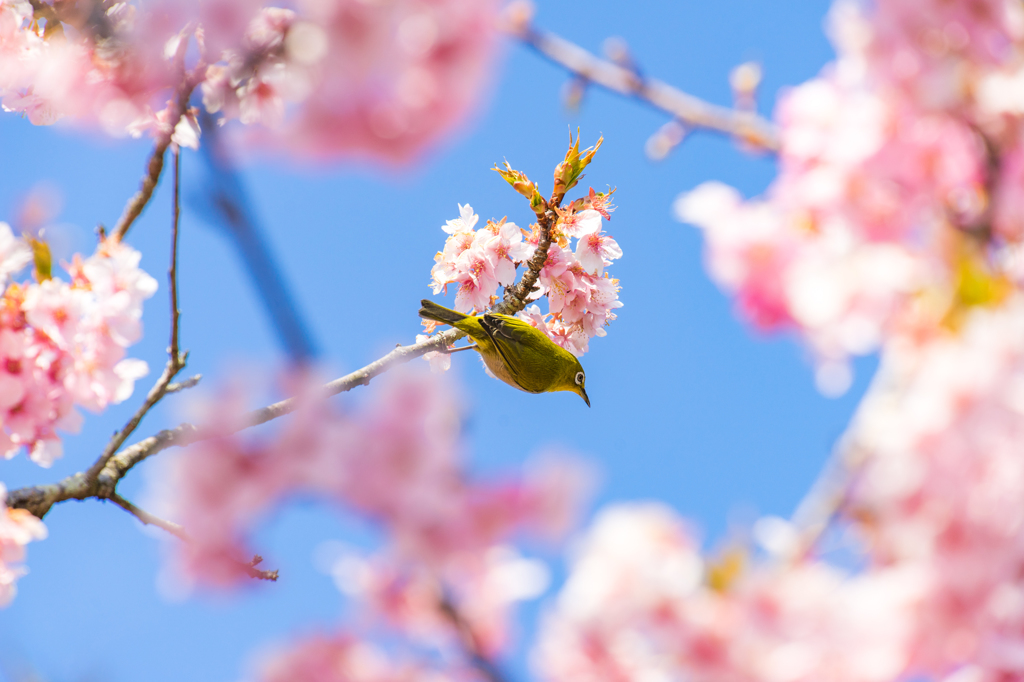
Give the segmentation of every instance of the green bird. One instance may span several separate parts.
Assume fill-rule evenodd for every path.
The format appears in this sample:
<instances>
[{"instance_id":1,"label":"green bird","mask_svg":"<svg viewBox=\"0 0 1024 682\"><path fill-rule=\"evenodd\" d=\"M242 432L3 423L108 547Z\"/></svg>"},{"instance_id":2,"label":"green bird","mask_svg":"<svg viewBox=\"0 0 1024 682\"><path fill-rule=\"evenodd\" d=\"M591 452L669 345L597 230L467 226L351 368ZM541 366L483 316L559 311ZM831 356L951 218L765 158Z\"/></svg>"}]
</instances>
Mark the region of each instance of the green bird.
<instances>
[{"instance_id":1,"label":"green bird","mask_svg":"<svg viewBox=\"0 0 1024 682\"><path fill-rule=\"evenodd\" d=\"M576 357L553 342L542 332L523 320L503 314L487 313L477 316L467 315L441 306L424 298L419 314L423 318L450 325L464 332L475 341L475 345L467 347L478 350L485 364L496 377L516 388L531 393L570 391L580 396L590 407L590 402L585 389L585 372Z\"/></svg>"}]
</instances>

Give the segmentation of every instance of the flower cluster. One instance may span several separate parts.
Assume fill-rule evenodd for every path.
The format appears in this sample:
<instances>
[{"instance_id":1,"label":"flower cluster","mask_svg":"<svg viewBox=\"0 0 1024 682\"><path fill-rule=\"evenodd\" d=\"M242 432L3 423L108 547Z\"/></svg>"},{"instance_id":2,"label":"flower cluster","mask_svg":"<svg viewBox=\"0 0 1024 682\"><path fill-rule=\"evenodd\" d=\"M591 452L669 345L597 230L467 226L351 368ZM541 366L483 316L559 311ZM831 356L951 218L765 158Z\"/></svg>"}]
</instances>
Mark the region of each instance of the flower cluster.
<instances>
[{"instance_id":1,"label":"flower cluster","mask_svg":"<svg viewBox=\"0 0 1024 682\"><path fill-rule=\"evenodd\" d=\"M395 161L405 160L436 139L467 113L484 81L496 40L495 3L491 0L393 0L370 3L353 0L303 0L290 9L264 6L252 0L166 0L138 5L109 2L87 3L91 12L72 3L32 4L26 0L0 0L0 96L5 110L24 112L34 124L45 125L65 116L97 125L110 135L175 132L177 144L197 145L198 126L191 111L179 121L168 121L172 106L164 106L187 77L190 86L201 85L205 109L248 124L262 123L262 133L251 137L272 146L309 156L360 154Z\"/></svg>"},{"instance_id":2,"label":"flower cluster","mask_svg":"<svg viewBox=\"0 0 1024 682\"><path fill-rule=\"evenodd\" d=\"M518 316L547 334L556 343L578 356L588 351L590 338L607 334L604 327L617 317L614 310L624 305L618 299L619 281L608 277L604 269L623 254L615 239L602 232L602 217L607 219L612 208L606 195L599 195L591 188L590 196L559 212L559 218L551 230L552 239L540 276L537 297L548 297L548 313L544 315L536 304L530 305ZM505 220L488 222L483 228L475 229L478 218L469 205L460 206L460 217L449 221L442 229L449 234L443 250L436 255L432 274L434 294L446 291L448 284L458 284L454 308L463 312L484 312L495 303L497 286L514 284L517 266L529 260L533 255L540 237L539 226L528 232ZM439 355L428 358L435 364L448 361Z\"/></svg>"},{"instance_id":3,"label":"flower cluster","mask_svg":"<svg viewBox=\"0 0 1024 682\"><path fill-rule=\"evenodd\" d=\"M714 277L737 296L742 312L760 326L796 328L820 361L819 384L827 391L843 391L848 382L847 357L877 350L888 336L915 330L927 333L959 314L965 306L995 302L1007 281L1018 282L1020 274L1005 267L1003 254L1012 251L1024 236L1024 209L1014 184L1021 173L1019 130L1024 110L1013 98L1011 82L1024 67L1020 54L1024 13L1014 2L933 2L926 8L897 0L886 0L869 13L844 0L832 7L832 35L840 58L819 76L782 96L776 114L780 127L779 174L762 199L743 202L736 192L718 183L707 183L678 200L678 216L703 228L707 239L709 267Z\"/></svg>"},{"instance_id":4,"label":"flower cluster","mask_svg":"<svg viewBox=\"0 0 1024 682\"><path fill-rule=\"evenodd\" d=\"M222 61L209 67L203 87L205 107L246 123L261 122L270 129L260 138L273 145L317 157L353 153L393 160L404 160L446 131L468 111L483 83L496 37L494 2L394 0L372 4L356 0L307 0L297 3L297 11L264 8L248 27L242 40L224 52ZM287 102L294 102L293 113L286 112Z\"/></svg>"},{"instance_id":5,"label":"flower cluster","mask_svg":"<svg viewBox=\"0 0 1024 682\"><path fill-rule=\"evenodd\" d=\"M658 504L616 506L602 512L585 538L566 583L539 633L533 658L544 679L554 682L575 681L682 679L703 682L743 680L770 682L887 682L900 678L910 661L913 614L920 594L915 573L893 569L852 577L821 563L783 556L755 570L746 570L731 556L718 564L704 560L692 535L674 512Z\"/></svg>"},{"instance_id":6,"label":"flower cluster","mask_svg":"<svg viewBox=\"0 0 1024 682\"><path fill-rule=\"evenodd\" d=\"M246 532L261 513L290 495L303 493L342 503L385 528L396 557L428 567L434 574L464 570L468 558L484 554L519 530L547 534L564 531L581 494L575 469L557 461L506 480L480 482L467 476L460 461L459 412L449 388L429 374L425 377L400 376L386 383L361 415L344 414L328 406L319 384L304 380L298 392L299 407L274 438L248 442L233 434L246 415L240 391L216 402L204 431L208 438L188 449L161 480L162 506L189 531L191 542L180 544L180 563L186 576L200 583L225 586L246 578Z\"/></svg>"},{"instance_id":7,"label":"flower cluster","mask_svg":"<svg viewBox=\"0 0 1024 682\"><path fill-rule=\"evenodd\" d=\"M864 402L849 436L859 458L853 463L857 479L844 510L864 540L875 564L919 573L923 595L916 612L915 660L921 672L939 676L964 665L977 669L980 679L1009 679L1021 675L1021 663L1016 654L1024 645L1024 464L1020 445L1024 429L1024 300L1018 294L1000 308L973 310L957 335L946 334L923 344L903 343L887 352L882 373L887 379Z\"/></svg>"},{"instance_id":8,"label":"flower cluster","mask_svg":"<svg viewBox=\"0 0 1024 682\"><path fill-rule=\"evenodd\" d=\"M70 283L43 274L39 282L8 285L0 300L0 453L9 458L25 445L32 460L46 467L62 454L62 444L54 430L76 431L81 420L75 405L97 412L130 396L135 380L148 373L146 362L125 358L125 349L141 337L142 302L156 291L157 282L138 267L141 254L115 239L101 241L95 254L84 260L77 256L68 267ZM15 238L9 226L0 222L0 286L4 286L8 275L21 269L32 259L31 249L23 241Z\"/></svg>"},{"instance_id":9,"label":"flower cluster","mask_svg":"<svg viewBox=\"0 0 1024 682\"><path fill-rule=\"evenodd\" d=\"M151 117L149 104L165 101L179 78L164 46L173 43L177 29L163 20L157 13L140 13L129 3L96 3L94 12L76 10L60 11L73 3L40 4L35 12L29 0L1 0L0 7L0 93L4 110L24 112L35 125L48 125L65 116L92 122L111 135L123 135L131 126Z\"/></svg>"},{"instance_id":10,"label":"flower cluster","mask_svg":"<svg viewBox=\"0 0 1024 682\"><path fill-rule=\"evenodd\" d=\"M25 553L24 546L31 541L45 538L47 533L46 529L42 522L30 513L20 509L7 509L6 504L6 487L0 482L0 607L6 606L16 594L16 581L26 570L20 565L24 560Z\"/></svg>"}]
</instances>

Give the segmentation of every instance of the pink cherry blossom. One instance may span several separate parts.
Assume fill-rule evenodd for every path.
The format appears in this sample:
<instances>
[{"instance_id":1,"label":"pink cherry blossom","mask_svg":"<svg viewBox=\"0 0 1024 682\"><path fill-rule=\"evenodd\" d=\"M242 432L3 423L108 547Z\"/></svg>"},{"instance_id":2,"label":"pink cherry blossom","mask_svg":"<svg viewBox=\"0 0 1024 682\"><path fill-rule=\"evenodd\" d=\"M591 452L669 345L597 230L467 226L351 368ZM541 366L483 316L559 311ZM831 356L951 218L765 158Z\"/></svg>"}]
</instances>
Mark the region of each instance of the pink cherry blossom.
<instances>
[{"instance_id":1,"label":"pink cherry blossom","mask_svg":"<svg viewBox=\"0 0 1024 682\"><path fill-rule=\"evenodd\" d=\"M5 287L9 278L21 270L32 261L32 250L24 240L16 238L8 224L0 221L0 287Z\"/></svg>"},{"instance_id":2,"label":"pink cherry blossom","mask_svg":"<svg viewBox=\"0 0 1024 682\"><path fill-rule=\"evenodd\" d=\"M1024 304L1018 294L998 309L975 309L957 333L937 333L932 339L895 338L888 349L881 379L865 400L849 436L861 459L846 511L864 540L875 565L912 568L922 574L923 597L917 611L915 661L922 673L941 676L962 665L978 666L987 674L1018 675L1021 665L1012 652L1024 645L1024 606L1015 596L1020 590L1024 556L1019 529L1024 526L1024 504L1018 494L1024 487L1024 464L1018 447L1024 422L1021 399L1024 382L1024 346L1018 332L1024 328Z\"/></svg>"},{"instance_id":3,"label":"pink cherry blossom","mask_svg":"<svg viewBox=\"0 0 1024 682\"><path fill-rule=\"evenodd\" d=\"M590 338L606 335L605 327L617 317L613 311L623 305L618 299L619 282L606 276L603 270L623 253L613 238L601 233L601 211L587 208L577 212L572 206L597 203L605 214L612 208L604 195L598 196L591 191L591 197L574 202L570 208L558 211L559 218L552 229L552 240L538 282L539 296L547 297L550 313L545 317L536 306L518 315L545 332L552 340L578 356L587 352ZM498 286L514 283L516 265L528 261L537 246L537 230L528 235L512 223L489 221L485 227L476 231L477 216L468 205L460 206L460 218L450 221L442 228L449 234L442 252L438 252L432 272L433 293L439 293L455 282L459 285L454 308L464 312L482 312L490 308ZM430 354L431 367L442 371L450 365L450 359ZM570 248L571 238L577 238L575 253Z\"/></svg>"},{"instance_id":4,"label":"pink cherry blossom","mask_svg":"<svg viewBox=\"0 0 1024 682\"><path fill-rule=\"evenodd\" d=\"M606 266L611 264L612 260L622 257L622 250L611 236L601 234L601 225L599 221L596 226L581 229L575 253L576 258L588 274L602 275Z\"/></svg>"},{"instance_id":5,"label":"pink cherry blossom","mask_svg":"<svg viewBox=\"0 0 1024 682\"><path fill-rule=\"evenodd\" d=\"M852 578L821 562L785 559L739 572L727 580L712 578L713 564L703 558L690 530L670 509L656 504L617 505L600 513L578 549L567 580L539 633L533 659L546 681L685 679L714 682L735 680L786 681L886 682L900 677L908 668L914 609L919 600L918 576L911 571L885 570Z\"/></svg>"},{"instance_id":6,"label":"pink cherry blossom","mask_svg":"<svg viewBox=\"0 0 1024 682\"><path fill-rule=\"evenodd\" d=\"M149 372L145 362L124 357L126 348L141 337L142 302L156 291L156 281L138 268L139 253L114 239L100 242L96 254L84 260L77 256L69 267L71 284L53 277L38 283L10 284L0 302L0 385L5 389L0 404L0 425L4 457L13 457L23 445L28 448L31 459L47 467L63 452L56 429L75 433L81 425L81 416L74 410L76 405L96 412L130 397L135 381ZM4 262L25 262L24 250L12 247L7 252L15 254ZM11 232L4 224L0 237Z\"/></svg>"},{"instance_id":7,"label":"pink cherry blossom","mask_svg":"<svg viewBox=\"0 0 1024 682\"><path fill-rule=\"evenodd\" d=\"M25 510L7 508L5 503L7 491L5 486L0 482L0 608L7 606L16 594L16 580L28 572L22 565L25 558L25 545L34 540L44 539L47 534L46 526L40 520Z\"/></svg>"},{"instance_id":8,"label":"pink cherry blossom","mask_svg":"<svg viewBox=\"0 0 1024 682\"><path fill-rule=\"evenodd\" d=\"M490 221L481 229L473 229L479 218L468 204L460 206L460 217L449 221L441 228L449 234L443 250L435 258L436 263L431 272L434 293L439 293L450 284L459 284L454 307L461 312L484 311L490 307L491 301L499 285L509 285L515 281L516 265L529 258L533 248L524 241L522 230L514 224L503 220L497 223Z\"/></svg>"},{"instance_id":9,"label":"pink cherry blossom","mask_svg":"<svg viewBox=\"0 0 1024 682\"><path fill-rule=\"evenodd\" d=\"M466 117L482 88L496 43L496 3L449 0L425 4L411 0L369 4L352 0L309 0L297 3L294 12L268 7L252 18L243 38L224 50L222 60L213 59L203 89L206 107L247 123L262 123L266 128L249 139L297 154L322 158L343 155L367 156L390 161L408 161ZM237 30L237 18L229 24Z\"/></svg>"}]
</instances>

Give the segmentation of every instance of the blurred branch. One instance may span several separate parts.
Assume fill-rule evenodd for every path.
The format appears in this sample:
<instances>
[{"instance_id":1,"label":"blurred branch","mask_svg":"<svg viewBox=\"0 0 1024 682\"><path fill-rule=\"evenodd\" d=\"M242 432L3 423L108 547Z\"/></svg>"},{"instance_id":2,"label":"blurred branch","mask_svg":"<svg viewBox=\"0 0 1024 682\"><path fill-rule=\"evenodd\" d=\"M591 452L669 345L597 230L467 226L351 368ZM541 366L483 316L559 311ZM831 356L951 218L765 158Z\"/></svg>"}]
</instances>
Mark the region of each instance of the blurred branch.
<instances>
[{"instance_id":1,"label":"blurred branch","mask_svg":"<svg viewBox=\"0 0 1024 682\"><path fill-rule=\"evenodd\" d=\"M179 525L155 516L143 510L116 493L107 498L134 516L145 525L152 525L160 528L176 536L183 541L188 541L188 537L183 528Z\"/></svg>"},{"instance_id":2,"label":"blurred branch","mask_svg":"<svg viewBox=\"0 0 1024 682\"><path fill-rule=\"evenodd\" d=\"M449 621L458 635L462 646L472 664L490 682L506 682L505 676L490 658L484 654L478 639L471 626L465 619L451 600L445 594L440 600L438 605L441 612Z\"/></svg>"},{"instance_id":3,"label":"blurred branch","mask_svg":"<svg viewBox=\"0 0 1024 682\"><path fill-rule=\"evenodd\" d=\"M307 323L302 318L271 250L268 246L259 220L242 182L221 139L220 125L209 113L202 111L200 118L205 133L201 152L210 172L203 185L200 209L207 221L225 232L232 240L250 276L253 287L258 293L270 318L271 327L276 333L292 361L299 364L307 363L319 354Z\"/></svg>"},{"instance_id":4,"label":"blurred branch","mask_svg":"<svg viewBox=\"0 0 1024 682\"><path fill-rule=\"evenodd\" d=\"M883 363L877 371L829 460L793 513L791 520L800 537L800 546L804 552L813 550L833 525L841 519L860 471L867 458L867 448L858 435L866 413L878 409L877 403L891 401L893 394L901 391L898 378Z\"/></svg>"},{"instance_id":5,"label":"blurred branch","mask_svg":"<svg viewBox=\"0 0 1024 682\"><path fill-rule=\"evenodd\" d=\"M659 80L643 76L635 67L629 68L601 58L557 35L533 28L528 17L521 17L505 29L513 36L548 60L565 68L580 82L595 84L629 98L643 102L672 116L686 127L709 130L722 133L764 150L779 151L778 132L772 123L753 112L735 109L712 104Z\"/></svg>"}]
</instances>

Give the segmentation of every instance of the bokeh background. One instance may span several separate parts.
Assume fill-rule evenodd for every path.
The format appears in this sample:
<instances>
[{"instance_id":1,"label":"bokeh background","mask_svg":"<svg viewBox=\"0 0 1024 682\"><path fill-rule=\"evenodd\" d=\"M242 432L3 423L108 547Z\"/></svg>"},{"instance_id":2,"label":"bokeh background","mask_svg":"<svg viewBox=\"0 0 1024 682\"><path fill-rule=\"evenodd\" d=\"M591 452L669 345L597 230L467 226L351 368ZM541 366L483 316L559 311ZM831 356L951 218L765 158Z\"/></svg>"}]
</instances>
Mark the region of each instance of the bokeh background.
<instances>
[{"instance_id":1,"label":"bokeh background","mask_svg":"<svg viewBox=\"0 0 1024 682\"><path fill-rule=\"evenodd\" d=\"M244 161L239 174L330 376L361 367L419 332L418 299L428 295L429 269L446 236L439 227L468 201L480 215L529 224L529 207L489 167L504 159L549 188L550 174L577 125L587 146L603 134L606 141L582 186L617 187L617 209L607 227L625 253L610 271L622 285L620 316L584 359L593 409L571 394L526 395L485 376L475 357L455 355L452 373L466 403L466 451L476 472L492 473L515 468L532 453L554 445L586 457L599 473L592 507L623 500L661 499L692 519L710 548L761 514L789 515L816 476L856 405L874 367L872 358L860 360L853 388L838 400L818 395L807 355L792 338L760 336L736 318L730 302L706 277L698 230L675 221L670 207L678 193L710 178L725 181L749 195L762 191L775 172L772 158L749 156L722 137L697 132L663 162L652 163L644 156L644 142L666 119L664 114L598 89L588 91L579 112L566 111L559 96L567 74L519 44L504 47L490 91L460 131L412 167L398 171L359 164L306 165L294 159L262 158ZM92 501L62 503L46 517L50 538L28 546L30 574L19 582L16 601L0 614L0 681L242 680L254 654L272 642L339 622L347 602L314 559L325 540L364 546L374 535L358 522L326 506L298 501L266 520L255 540L268 566L281 570L280 582L254 584L236 594L172 600L158 578L163 540L115 506ZM761 113L771 113L777 91L812 77L833 55L823 29L827 1L725 0L714 2L540 1L536 22L595 52L609 35L625 38L644 71L716 103L729 104L728 72L739 63L754 59L764 65ZM137 184L152 144L145 140L108 141L70 127L39 128L11 113L0 117L0 219L12 220L27 192L43 183L63 199L51 237L59 255L92 250L96 223L113 224ZM274 372L285 356L232 243L197 207L208 178L196 153L183 156L185 203L181 234L180 279L183 346L192 351L186 373L202 373L208 390L240 367ZM171 197L167 175L152 203L128 237L162 288L146 306L146 338L131 351L158 372L164 362L168 328L166 289ZM137 405L153 376L141 382L133 399L87 421L82 434L65 439L65 457L48 471L20 458L0 464L0 479L10 488L53 481L86 467ZM544 597L521 610L517 653L501 664L519 680L529 675L525 652ZM171 397L144 421L138 437L179 422L188 394ZM150 462L132 472L119 488L130 499L140 498L160 467ZM562 570L560 551L536 548L553 566L555 590ZM375 389L373 384L339 399L355 404Z\"/></svg>"}]
</instances>

